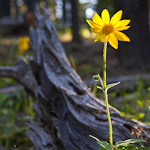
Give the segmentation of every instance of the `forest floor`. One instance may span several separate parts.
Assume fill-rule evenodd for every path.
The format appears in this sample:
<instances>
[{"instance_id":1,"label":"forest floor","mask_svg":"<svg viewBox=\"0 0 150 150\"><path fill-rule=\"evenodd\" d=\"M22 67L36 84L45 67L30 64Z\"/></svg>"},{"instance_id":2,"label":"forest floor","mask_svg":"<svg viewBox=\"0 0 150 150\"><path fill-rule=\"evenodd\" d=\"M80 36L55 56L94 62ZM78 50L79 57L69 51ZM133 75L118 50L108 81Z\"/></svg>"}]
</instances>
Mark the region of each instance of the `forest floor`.
<instances>
[{"instance_id":1,"label":"forest floor","mask_svg":"<svg viewBox=\"0 0 150 150\"><path fill-rule=\"evenodd\" d=\"M24 134L27 129L24 123L28 119L34 119L35 115L32 109L32 97L26 94L22 87L19 91L2 93L0 91L0 129L0 148L3 147L13 149L14 145L21 150L23 145L25 150L33 147L30 141L26 138ZM92 76L99 73L102 77L103 67L103 44L99 42L94 43L93 41L92 43L88 42L81 43L63 42L62 44L66 52L66 54L70 63L75 70L81 77L84 82L92 80ZM146 124L150 124L149 113L150 115L150 88L145 86L144 81L137 81L137 88L130 92L125 89L113 91L109 93L111 106L112 105L121 111L122 115L127 117L136 119L146 123ZM109 78L113 77L130 76L146 74L150 73L150 70L143 70L131 68L123 68L119 62L117 57L119 49L115 50L108 45L107 58L107 77ZM18 54L18 38L6 38L0 40L0 66L14 65L17 60ZM16 85L17 83L11 79L5 78L0 78L0 89L10 87ZM102 92L94 92L99 98L103 98ZM93 92L94 87L90 87Z\"/></svg>"}]
</instances>

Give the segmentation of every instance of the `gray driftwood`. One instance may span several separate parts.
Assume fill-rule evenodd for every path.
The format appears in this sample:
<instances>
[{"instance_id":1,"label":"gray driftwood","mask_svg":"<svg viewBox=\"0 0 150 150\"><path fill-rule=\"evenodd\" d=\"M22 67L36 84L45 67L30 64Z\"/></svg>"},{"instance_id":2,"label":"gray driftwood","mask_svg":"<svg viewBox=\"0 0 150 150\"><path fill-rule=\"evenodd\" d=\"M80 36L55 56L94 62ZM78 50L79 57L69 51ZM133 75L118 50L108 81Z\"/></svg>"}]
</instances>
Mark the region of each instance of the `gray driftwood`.
<instances>
[{"instance_id":1,"label":"gray driftwood","mask_svg":"<svg viewBox=\"0 0 150 150\"><path fill-rule=\"evenodd\" d=\"M29 62L24 62L22 58L19 58L19 62L15 66L7 67L0 67L0 77L11 77L23 85L27 91L31 93L34 99L33 107L37 115L39 122L34 122L28 121L27 124L30 129L25 133L35 146L37 150L96 150L98 146L94 140L88 136L92 135L104 141L109 141L109 131L104 100L97 99L88 88L81 80L79 76L74 72L67 59L66 55L62 46L58 39L55 28L50 22L48 13L44 9L45 17L41 16L36 9L36 15L38 22L37 28L30 28L30 45L33 55L33 57L29 59ZM136 138L145 139L150 146L150 127L134 120L128 119L120 115L120 112L114 108L110 106L111 117L112 121L114 142L131 138Z\"/></svg>"}]
</instances>

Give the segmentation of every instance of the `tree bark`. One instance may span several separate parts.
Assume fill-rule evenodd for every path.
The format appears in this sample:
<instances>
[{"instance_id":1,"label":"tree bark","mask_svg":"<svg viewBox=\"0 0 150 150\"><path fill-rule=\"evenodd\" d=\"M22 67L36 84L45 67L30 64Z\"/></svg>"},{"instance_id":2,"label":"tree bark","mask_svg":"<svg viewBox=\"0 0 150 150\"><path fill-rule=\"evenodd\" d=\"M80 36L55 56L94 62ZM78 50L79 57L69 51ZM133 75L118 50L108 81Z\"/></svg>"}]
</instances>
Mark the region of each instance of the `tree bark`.
<instances>
[{"instance_id":1,"label":"tree bark","mask_svg":"<svg viewBox=\"0 0 150 150\"><path fill-rule=\"evenodd\" d=\"M70 0L71 6L71 10L72 20L71 18L72 22L71 29L73 37L73 40L71 41L76 42L81 42L81 37L79 31L79 22L78 11L77 0Z\"/></svg>"},{"instance_id":2,"label":"tree bark","mask_svg":"<svg viewBox=\"0 0 150 150\"><path fill-rule=\"evenodd\" d=\"M126 42L119 43L119 44L118 59L120 60L120 64L121 64L126 67L133 68L141 68L147 65L150 65L149 57L150 55L150 50L149 52L150 44L150 35L148 23L148 0L137 0L139 1L132 0L128 1L122 0L115 0L115 4L116 10L122 9L124 13L123 15L123 19L130 19L131 21L130 25L131 27L124 33L128 33L127 34L131 40L131 42L129 43L124 43Z\"/></svg>"},{"instance_id":3,"label":"tree bark","mask_svg":"<svg viewBox=\"0 0 150 150\"><path fill-rule=\"evenodd\" d=\"M55 27L50 22L48 13L44 8L45 17L41 16L37 9L35 14L39 23L36 28L30 28L30 47L32 51L33 57L29 59L29 63L23 61L23 59L19 58L19 62L14 66L10 67L0 67L0 77L11 77L23 85L32 95L34 99L33 109L35 110L39 123L28 121L27 124L30 129L25 133L35 146L37 150L51 150L49 149L58 150L96 150L98 147L94 139L90 138L89 135L92 135L104 141L109 141L109 129L104 101L96 98L88 88L81 80L79 76L74 72L67 59L66 55L62 46L58 39ZM131 138L136 138L145 139L150 147L150 127L143 124L143 123L123 117L118 110L110 106L111 117L113 128L113 135L114 143L119 140L123 140Z\"/></svg>"}]
</instances>

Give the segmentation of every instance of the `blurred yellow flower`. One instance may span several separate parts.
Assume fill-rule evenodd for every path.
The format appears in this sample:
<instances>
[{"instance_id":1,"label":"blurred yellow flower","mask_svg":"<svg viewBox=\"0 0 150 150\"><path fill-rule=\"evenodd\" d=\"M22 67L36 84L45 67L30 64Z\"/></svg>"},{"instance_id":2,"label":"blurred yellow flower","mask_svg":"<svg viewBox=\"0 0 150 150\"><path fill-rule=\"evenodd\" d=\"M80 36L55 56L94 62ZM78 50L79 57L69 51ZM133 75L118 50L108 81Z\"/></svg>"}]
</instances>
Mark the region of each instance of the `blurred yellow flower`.
<instances>
[{"instance_id":1,"label":"blurred yellow flower","mask_svg":"<svg viewBox=\"0 0 150 150\"><path fill-rule=\"evenodd\" d=\"M21 55L27 50L29 49L29 38L27 37L21 37L20 39L19 37L18 49L19 51L17 52Z\"/></svg>"},{"instance_id":2,"label":"blurred yellow flower","mask_svg":"<svg viewBox=\"0 0 150 150\"><path fill-rule=\"evenodd\" d=\"M92 22L91 20L86 20L87 22L91 27L91 31L97 34L95 38L95 42L99 40L101 40L101 42L109 42L110 45L116 49L118 48L118 40L121 41L125 41L130 42L130 39L123 33L119 31L127 30L130 26L126 26L130 23L130 20L121 20L122 15L123 11L121 10L114 14L112 18L110 20L110 16L109 13L107 9L104 9L101 14L101 17L96 13L95 12L92 18Z\"/></svg>"}]
</instances>

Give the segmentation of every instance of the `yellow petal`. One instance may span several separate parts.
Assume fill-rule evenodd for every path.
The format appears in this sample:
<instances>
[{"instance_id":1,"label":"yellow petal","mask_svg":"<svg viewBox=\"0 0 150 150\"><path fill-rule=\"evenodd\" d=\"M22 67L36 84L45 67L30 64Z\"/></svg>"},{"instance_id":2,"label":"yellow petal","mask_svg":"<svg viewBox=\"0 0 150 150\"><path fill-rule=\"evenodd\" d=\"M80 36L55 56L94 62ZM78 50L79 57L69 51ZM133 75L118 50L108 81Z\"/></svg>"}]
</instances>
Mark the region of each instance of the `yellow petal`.
<instances>
[{"instance_id":1,"label":"yellow petal","mask_svg":"<svg viewBox=\"0 0 150 150\"><path fill-rule=\"evenodd\" d=\"M101 28L101 26L95 23L90 20L86 20L89 25L93 28Z\"/></svg>"},{"instance_id":2,"label":"yellow petal","mask_svg":"<svg viewBox=\"0 0 150 150\"><path fill-rule=\"evenodd\" d=\"M129 26L125 26L121 27L115 28L115 31L121 31L126 30L131 27Z\"/></svg>"},{"instance_id":3,"label":"yellow petal","mask_svg":"<svg viewBox=\"0 0 150 150\"><path fill-rule=\"evenodd\" d=\"M97 33L101 32L101 29L97 28L91 28L91 31L95 33Z\"/></svg>"},{"instance_id":4,"label":"yellow petal","mask_svg":"<svg viewBox=\"0 0 150 150\"><path fill-rule=\"evenodd\" d=\"M92 18L93 22L94 22L100 25L101 26L105 25L104 24L100 16L96 13L95 12Z\"/></svg>"},{"instance_id":5,"label":"yellow petal","mask_svg":"<svg viewBox=\"0 0 150 150\"><path fill-rule=\"evenodd\" d=\"M93 28L95 27L92 25L92 21L90 20L86 20L87 23Z\"/></svg>"},{"instance_id":6,"label":"yellow petal","mask_svg":"<svg viewBox=\"0 0 150 150\"><path fill-rule=\"evenodd\" d=\"M112 32L109 37L109 44L116 49L118 48L118 41L116 37Z\"/></svg>"},{"instance_id":7,"label":"yellow petal","mask_svg":"<svg viewBox=\"0 0 150 150\"><path fill-rule=\"evenodd\" d=\"M114 25L119 21L120 21L120 20L122 16L123 11L121 10L119 11L112 16L114 17L112 17L110 22L113 26Z\"/></svg>"},{"instance_id":8,"label":"yellow petal","mask_svg":"<svg viewBox=\"0 0 150 150\"><path fill-rule=\"evenodd\" d=\"M102 40L102 42L108 42L109 40L109 35L106 35Z\"/></svg>"},{"instance_id":9,"label":"yellow petal","mask_svg":"<svg viewBox=\"0 0 150 150\"><path fill-rule=\"evenodd\" d=\"M119 41L125 41L130 42L130 40L124 33L120 32L116 32L118 31L114 32L114 33L116 37Z\"/></svg>"},{"instance_id":10,"label":"yellow petal","mask_svg":"<svg viewBox=\"0 0 150 150\"><path fill-rule=\"evenodd\" d=\"M108 11L109 10L105 9L102 11L101 17L102 15L102 19L104 23L105 24L109 24L110 20L110 16Z\"/></svg>"},{"instance_id":11,"label":"yellow petal","mask_svg":"<svg viewBox=\"0 0 150 150\"><path fill-rule=\"evenodd\" d=\"M97 34L95 38L95 41L93 42L95 42L102 39L105 35L103 32L101 32Z\"/></svg>"},{"instance_id":12,"label":"yellow petal","mask_svg":"<svg viewBox=\"0 0 150 150\"><path fill-rule=\"evenodd\" d=\"M130 22L130 20L122 20L120 21L114 26L115 28L125 26L129 24Z\"/></svg>"}]
</instances>

